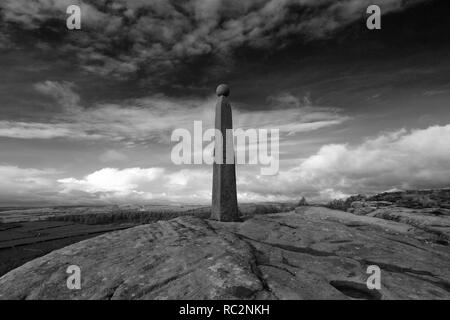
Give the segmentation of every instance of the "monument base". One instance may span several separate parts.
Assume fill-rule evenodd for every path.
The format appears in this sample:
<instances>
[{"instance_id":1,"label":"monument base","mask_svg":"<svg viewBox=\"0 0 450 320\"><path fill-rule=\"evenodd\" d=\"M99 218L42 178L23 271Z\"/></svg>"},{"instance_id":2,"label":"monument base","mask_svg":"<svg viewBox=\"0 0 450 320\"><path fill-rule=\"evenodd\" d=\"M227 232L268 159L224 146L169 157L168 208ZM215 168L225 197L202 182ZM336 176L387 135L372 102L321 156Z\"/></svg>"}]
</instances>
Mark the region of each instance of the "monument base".
<instances>
[{"instance_id":1,"label":"monument base","mask_svg":"<svg viewBox=\"0 0 450 320\"><path fill-rule=\"evenodd\" d=\"M225 222L240 221L237 203L236 189L235 166L234 164L213 164L213 195L211 213L211 219Z\"/></svg>"}]
</instances>

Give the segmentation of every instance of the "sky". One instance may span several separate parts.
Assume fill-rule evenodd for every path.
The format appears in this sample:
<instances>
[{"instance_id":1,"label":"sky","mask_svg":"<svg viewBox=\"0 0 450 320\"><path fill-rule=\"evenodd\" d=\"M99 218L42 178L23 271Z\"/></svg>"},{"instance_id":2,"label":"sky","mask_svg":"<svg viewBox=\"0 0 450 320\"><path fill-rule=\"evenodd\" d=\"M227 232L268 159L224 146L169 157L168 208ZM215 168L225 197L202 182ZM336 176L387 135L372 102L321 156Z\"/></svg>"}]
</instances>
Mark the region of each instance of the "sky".
<instances>
[{"instance_id":1,"label":"sky","mask_svg":"<svg viewBox=\"0 0 450 320\"><path fill-rule=\"evenodd\" d=\"M371 194L389 190L450 187L450 2L445 0L187 0L121 0L1 0L0 8L0 206L70 205L136 203L207 203L211 202L212 168L207 165L175 165L171 159L171 133L178 128L192 129L194 121L202 121L204 129L213 127L216 86L221 83L229 84L234 128L272 128L280 130L278 175L261 175L260 165L237 164L237 189L239 202L298 200L303 196L312 201L326 201L359 193ZM73 3L81 7L81 30L67 30L67 7ZM366 27L367 7L374 4L381 8L381 30L370 30Z\"/></svg>"}]
</instances>

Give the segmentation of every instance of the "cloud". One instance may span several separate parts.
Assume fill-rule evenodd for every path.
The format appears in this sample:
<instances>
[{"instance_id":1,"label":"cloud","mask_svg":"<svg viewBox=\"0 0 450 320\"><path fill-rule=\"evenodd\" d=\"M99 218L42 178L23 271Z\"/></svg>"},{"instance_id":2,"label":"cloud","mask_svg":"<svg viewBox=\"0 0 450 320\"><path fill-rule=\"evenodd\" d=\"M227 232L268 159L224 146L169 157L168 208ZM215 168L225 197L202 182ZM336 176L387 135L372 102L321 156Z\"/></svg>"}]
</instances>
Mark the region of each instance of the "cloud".
<instances>
[{"instance_id":1,"label":"cloud","mask_svg":"<svg viewBox=\"0 0 450 320\"><path fill-rule=\"evenodd\" d=\"M71 5L76 4L81 5L83 13L83 20L88 24L93 25L98 23L107 18L107 16L99 11L93 6L86 1L61 0L55 1L49 0L27 1L23 1L4 0L0 5L1 10L2 8L2 16L4 21L17 23L29 30L37 29L45 22L55 18L66 17L66 9Z\"/></svg>"},{"instance_id":2,"label":"cloud","mask_svg":"<svg viewBox=\"0 0 450 320\"><path fill-rule=\"evenodd\" d=\"M124 154L118 151L114 150L107 150L99 156L99 160L102 162L120 162L127 161L128 159L128 157Z\"/></svg>"},{"instance_id":3,"label":"cloud","mask_svg":"<svg viewBox=\"0 0 450 320\"><path fill-rule=\"evenodd\" d=\"M149 168L145 169L137 168L129 168L121 170L114 168L104 168L86 176L80 180L72 178L68 178L57 180L64 185L67 191L76 189L88 192L115 192L123 194L134 192L142 192L152 185L148 185L162 176L165 170L161 168Z\"/></svg>"},{"instance_id":4,"label":"cloud","mask_svg":"<svg viewBox=\"0 0 450 320\"><path fill-rule=\"evenodd\" d=\"M212 176L210 170L196 169L182 169L170 172L163 168L154 167L148 168L141 168L137 167L120 169L116 168L103 168L88 174L80 178L64 177L65 173L50 169L23 168L9 165L0 165L0 204L4 206L20 204L24 205L87 204L128 203L152 203L156 201L194 203L209 203L211 196L211 190Z\"/></svg>"},{"instance_id":5,"label":"cloud","mask_svg":"<svg viewBox=\"0 0 450 320\"><path fill-rule=\"evenodd\" d=\"M289 36L296 36L306 40L324 38L343 27L366 16L366 8L374 2L369 0L251 0L247 1L229 0L192 0L180 2L175 0L142 1L134 0L112 2L104 0L79 0L82 11L82 34L65 30L65 9L74 2L67 0L52 1L48 0L3 0L0 4L2 19L8 24L21 26L25 30L34 30L47 25L49 21L61 21L60 32L65 41L62 50L67 54L74 54L84 70L104 76L112 76L123 78L135 75L138 70L146 70L150 73L165 73L183 65L189 58L207 55L218 56L226 56L235 49L244 46L263 49L285 44ZM377 2L381 6L383 14L400 10L421 1L381 0Z\"/></svg>"},{"instance_id":6,"label":"cloud","mask_svg":"<svg viewBox=\"0 0 450 320\"><path fill-rule=\"evenodd\" d=\"M323 128L341 124L351 119L350 117L342 114L342 110L338 108L318 106L314 106L308 95L302 97L298 97L286 92L268 98L270 109L259 111L243 112L239 110L234 111L235 125L236 128L254 128L267 129L272 128L279 129L281 133L291 135L297 133L313 131Z\"/></svg>"},{"instance_id":7,"label":"cloud","mask_svg":"<svg viewBox=\"0 0 450 320\"><path fill-rule=\"evenodd\" d=\"M402 130L381 134L376 137L368 139L359 145L337 144L325 145L315 154L303 160L296 166L288 170L282 171L278 176L270 177L246 174L241 178L244 190L259 194L294 196L302 194L318 199L340 198L354 193L374 193L392 189L436 188L449 187L450 175L450 149L448 141L450 141L450 125L444 126L432 126L426 129Z\"/></svg>"},{"instance_id":8,"label":"cloud","mask_svg":"<svg viewBox=\"0 0 450 320\"><path fill-rule=\"evenodd\" d=\"M303 196L310 200L323 201L359 193L374 193L396 189L435 188L448 187L450 179L450 149L448 143L450 139L450 126L433 126L425 129L399 130L380 134L357 145L339 144L324 145L317 153L306 158L298 160L297 165L280 171L276 176L260 176L258 166L237 165L237 180L238 198L240 202L259 201L277 201L296 200ZM171 170L162 167L104 168L92 172L80 178L67 176L54 170L44 170L3 165L0 169L0 202L29 201L53 203L148 203L156 201L172 201L188 203L209 203L211 198L212 175L211 168L197 167L182 167L178 170Z\"/></svg>"},{"instance_id":9,"label":"cloud","mask_svg":"<svg viewBox=\"0 0 450 320\"><path fill-rule=\"evenodd\" d=\"M238 197L240 201L274 201L297 200L303 195L311 200L324 201L336 198L343 198L355 193L375 193L393 189L438 188L449 186L450 176L450 125L434 126L424 129L407 130L403 129L392 132L383 133L375 137L367 139L359 145L337 144L323 145L317 153L299 161L293 168L281 170L277 176L260 175L257 166L238 165L237 174ZM159 175L153 175L154 169L133 168L120 170L114 169L102 169L79 180L71 178L58 181L69 188L92 192L109 192L108 197L114 199L118 194L122 197L129 195L135 199L165 199L188 200L191 195L196 201L209 202L211 195L211 169L184 169L174 172L158 171ZM152 175L148 176L147 170L151 170Z\"/></svg>"},{"instance_id":10,"label":"cloud","mask_svg":"<svg viewBox=\"0 0 450 320\"><path fill-rule=\"evenodd\" d=\"M23 139L42 139L99 140L125 143L130 144L144 144L150 141L169 143L171 134L174 129L183 128L192 131L194 121L202 121L204 131L214 127L214 106L216 102L216 98L212 96L203 98L175 98L159 95L122 101L121 103L99 103L89 108L84 108L73 84L69 82L59 82L45 81L34 85L35 89L40 93L55 99L60 111L45 122L30 122L0 121L0 137ZM235 128L254 128L259 129L272 128L279 129L282 134L292 134L317 130L323 128L338 125L351 119L347 116L343 115L340 109L327 107L313 106L307 98L299 98L288 93L284 93L279 96L270 97L269 101L270 109L255 111L240 109L233 103ZM309 104L303 104L307 99Z\"/></svg>"},{"instance_id":11,"label":"cloud","mask_svg":"<svg viewBox=\"0 0 450 320\"><path fill-rule=\"evenodd\" d=\"M138 143L155 140L160 141L170 141L170 135L172 130L179 127L184 128L192 128L194 119L206 123L212 123L212 107L215 102L211 99L204 100L196 99L178 99L161 96L153 96L145 98L125 101L121 104L98 104L94 107L88 109L77 106L62 113L57 114L45 122L0 121L0 136L21 139L45 139L62 138L72 140L104 140L109 141ZM69 106L65 98L60 97L65 106Z\"/></svg>"},{"instance_id":12,"label":"cloud","mask_svg":"<svg viewBox=\"0 0 450 320\"><path fill-rule=\"evenodd\" d=\"M13 43L7 34L2 33L1 35L0 33L0 50L6 50L14 48L14 44ZM0 22L0 28L4 27L3 26Z\"/></svg>"},{"instance_id":13,"label":"cloud","mask_svg":"<svg viewBox=\"0 0 450 320\"><path fill-rule=\"evenodd\" d=\"M80 96L74 91L76 86L71 82L67 82L45 81L43 82L39 82L34 85L35 90L40 93L51 97L55 99L58 104L62 109L62 111L70 113L76 113L81 111L80 102Z\"/></svg>"},{"instance_id":14,"label":"cloud","mask_svg":"<svg viewBox=\"0 0 450 320\"><path fill-rule=\"evenodd\" d=\"M95 195L99 201L116 202L128 202L147 203L156 200L190 202L208 202L211 196L211 176L210 172L198 169L183 169L179 171L172 172L168 172L163 168L137 168L130 168L121 169L113 168L104 168L87 175L81 179L71 178L67 178L59 179L58 182L61 186L63 194L69 195L76 191Z\"/></svg>"},{"instance_id":15,"label":"cloud","mask_svg":"<svg viewBox=\"0 0 450 320\"><path fill-rule=\"evenodd\" d=\"M51 185L51 181L48 177L56 173L56 171L50 169L46 170L35 169L31 168L22 168L15 166L4 165L0 165L0 173L2 185L6 190L8 185L8 188L13 189L18 185L23 184L25 188L31 189L38 188Z\"/></svg>"},{"instance_id":16,"label":"cloud","mask_svg":"<svg viewBox=\"0 0 450 320\"><path fill-rule=\"evenodd\" d=\"M0 120L0 137L3 137L19 139L50 139L66 137L68 138L85 139L91 139L99 136L84 133L80 131L74 126L70 124L58 123L43 123L8 121Z\"/></svg>"},{"instance_id":17,"label":"cloud","mask_svg":"<svg viewBox=\"0 0 450 320\"><path fill-rule=\"evenodd\" d=\"M49 169L21 168L16 166L6 165L0 165L0 203L6 205L19 202L27 203L28 202L38 202L51 200L56 194L55 190L56 186L55 176L57 173L55 170Z\"/></svg>"}]
</instances>

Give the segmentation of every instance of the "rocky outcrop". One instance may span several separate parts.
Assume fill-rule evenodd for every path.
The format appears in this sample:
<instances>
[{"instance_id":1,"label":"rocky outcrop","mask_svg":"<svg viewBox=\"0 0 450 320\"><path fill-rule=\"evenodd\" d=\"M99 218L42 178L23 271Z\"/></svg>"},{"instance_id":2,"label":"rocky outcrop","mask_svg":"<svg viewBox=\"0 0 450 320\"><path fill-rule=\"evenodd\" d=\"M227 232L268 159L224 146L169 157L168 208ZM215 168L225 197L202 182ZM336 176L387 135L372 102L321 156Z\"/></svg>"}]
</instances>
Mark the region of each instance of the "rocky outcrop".
<instances>
[{"instance_id":1,"label":"rocky outcrop","mask_svg":"<svg viewBox=\"0 0 450 320\"><path fill-rule=\"evenodd\" d=\"M368 198L358 198L355 202L352 197L345 201L350 204L346 211L358 215L365 215L398 222L409 225L424 231L427 234L428 240L443 244L448 245L450 238L450 189L440 189L436 190L417 190L393 192L379 194Z\"/></svg>"},{"instance_id":2,"label":"rocky outcrop","mask_svg":"<svg viewBox=\"0 0 450 320\"><path fill-rule=\"evenodd\" d=\"M377 194L372 196L358 195L351 196L346 199L336 199L329 202L326 206L329 208L338 210L347 211L357 214L366 214L380 207L389 205L413 209L450 209L450 188L446 188L442 189L410 190L403 191L387 192Z\"/></svg>"},{"instance_id":3,"label":"rocky outcrop","mask_svg":"<svg viewBox=\"0 0 450 320\"><path fill-rule=\"evenodd\" d=\"M414 190L410 190L394 192L387 192L375 195L367 198L368 201L377 201L375 202L384 201L390 202L397 206L416 209L431 208L439 208L450 209L450 188L443 189L436 189Z\"/></svg>"},{"instance_id":4,"label":"rocky outcrop","mask_svg":"<svg viewBox=\"0 0 450 320\"><path fill-rule=\"evenodd\" d=\"M392 204L391 202L383 201L352 201L349 208L346 210L357 215L366 215L380 208L388 206L391 206Z\"/></svg>"},{"instance_id":5,"label":"rocky outcrop","mask_svg":"<svg viewBox=\"0 0 450 320\"><path fill-rule=\"evenodd\" d=\"M448 245L450 238L450 210L446 209L433 208L429 209L414 209L392 206L379 208L369 213L368 216L380 218L399 222L416 227L418 229L422 230L427 234L432 236L427 239L441 244Z\"/></svg>"},{"instance_id":6,"label":"rocky outcrop","mask_svg":"<svg viewBox=\"0 0 450 320\"><path fill-rule=\"evenodd\" d=\"M225 223L192 217L182 217L106 234L68 246L25 264L0 278L0 299L7 299L450 299L449 246L417 240L424 231L404 223L317 207L300 207L294 212L255 216L241 223ZM78 265L81 269L82 289L69 291L66 286L66 270L69 265ZM381 267L381 290L369 290L365 283L368 276L366 272L369 264Z\"/></svg>"}]
</instances>

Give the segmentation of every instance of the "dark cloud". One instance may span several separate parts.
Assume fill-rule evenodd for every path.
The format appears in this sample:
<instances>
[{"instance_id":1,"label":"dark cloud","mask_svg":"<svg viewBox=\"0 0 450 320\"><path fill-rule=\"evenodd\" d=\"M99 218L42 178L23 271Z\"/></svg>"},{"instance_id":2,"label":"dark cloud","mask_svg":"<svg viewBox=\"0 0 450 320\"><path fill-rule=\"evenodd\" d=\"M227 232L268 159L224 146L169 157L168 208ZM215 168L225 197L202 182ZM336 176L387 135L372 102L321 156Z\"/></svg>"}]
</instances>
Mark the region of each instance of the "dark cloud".
<instances>
[{"instance_id":1,"label":"dark cloud","mask_svg":"<svg viewBox=\"0 0 450 320\"><path fill-rule=\"evenodd\" d=\"M202 121L206 129L212 128L214 98L210 96L202 99L181 99L171 98L161 95L156 95L138 99L123 101L119 104L98 104L92 108L85 108L73 82L58 82L46 80L32 85L37 92L54 100L56 111L53 115L34 121L22 121L0 120L0 137L20 139L51 139L62 138L72 140L101 140L123 142L127 144L144 143L151 141L168 142L171 132L177 128L191 128L194 121ZM334 108L312 106L307 97L301 99L286 92L278 96L271 96L273 110L263 110L251 112L235 108L235 127L240 128L265 128L278 127L281 133L290 135L300 132L307 132L341 124L349 120L348 116L342 114L341 110Z\"/></svg>"},{"instance_id":2,"label":"dark cloud","mask_svg":"<svg viewBox=\"0 0 450 320\"><path fill-rule=\"evenodd\" d=\"M0 3L2 20L12 29L19 28L45 41L59 41L61 54L76 56L83 70L104 76L113 76L120 79L135 77L143 73L155 79L162 75L178 69L185 64L194 63L199 59L206 61L212 57L224 60L237 49L243 47L255 48L265 50L283 47L289 37L297 37L305 41L325 38L334 32L355 21L362 19L366 14L366 8L375 1L369 0L255 0L247 1L227 0L205 0L175 1L159 0L153 1L131 0L126 1L86 0L79 0L82 10L82 32L71 32L65 29L66 8L74 2L70 0L49 1L7 0ZM404 9L416 1L388 0L380 0L376 3L381 6L383 14Z\"/></svg>"}]
</instances>

